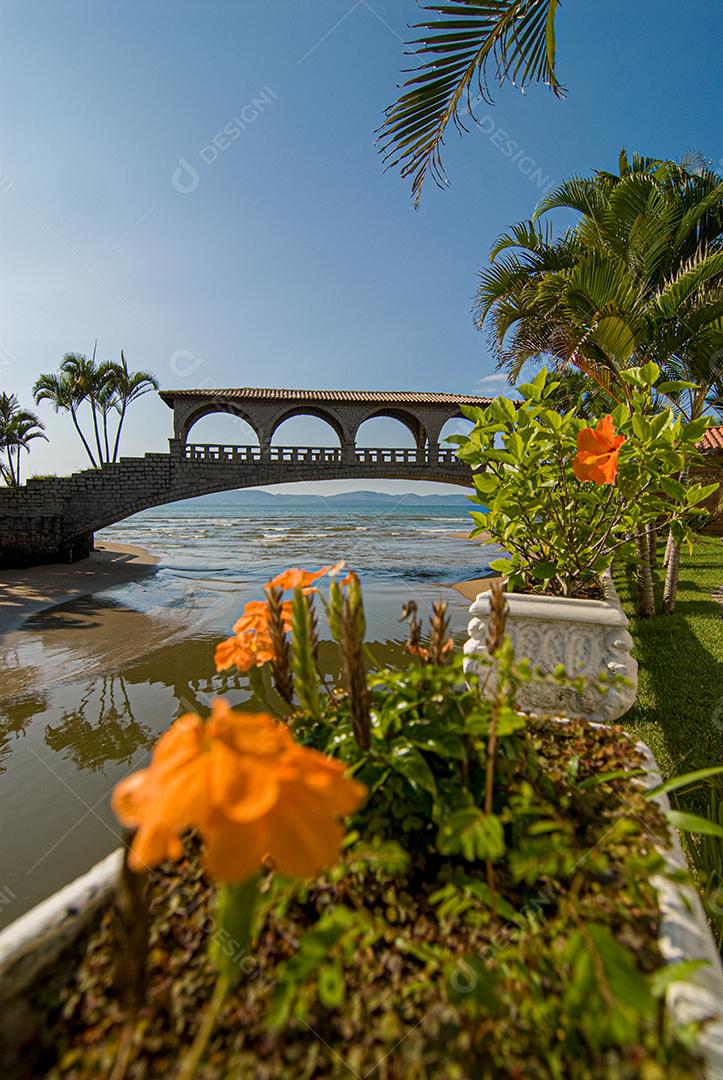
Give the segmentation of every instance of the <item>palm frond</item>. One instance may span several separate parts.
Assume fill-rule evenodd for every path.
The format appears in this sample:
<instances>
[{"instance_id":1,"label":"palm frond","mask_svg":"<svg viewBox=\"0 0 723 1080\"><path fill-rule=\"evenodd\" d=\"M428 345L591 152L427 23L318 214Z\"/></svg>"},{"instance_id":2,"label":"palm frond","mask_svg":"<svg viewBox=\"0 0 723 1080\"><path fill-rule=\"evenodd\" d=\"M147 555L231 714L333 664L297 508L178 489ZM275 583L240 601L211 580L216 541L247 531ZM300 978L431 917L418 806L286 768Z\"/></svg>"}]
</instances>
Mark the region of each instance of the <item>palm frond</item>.
<instances>
[{"instance_id":1,"label":"palm frond","mask_svg":"<svg viewBox=\"0 0 723 1080\"><path fill-rule=\"evenodd\" d=\"M521 88L531 83L544 82L558 97L564 93L555 72L556 45L555 22L560 0L449 0L424 6L440 18L414 26L425 34L409 43L413 54L423 59L404 84L405 90L388 110L377 133L384 162L388 168L399 166L403 177L412 176L412 194L414 205L418 207L425 178L429 172L440 187L448 183L440 156L447 126L452 121L460 132L467 131L461 115L463 110L475 121L473 97L475 87L482 100L491 101L488 78L491 68L493 78L501 85L508 79Z\"/></svg>"}]
</instances>

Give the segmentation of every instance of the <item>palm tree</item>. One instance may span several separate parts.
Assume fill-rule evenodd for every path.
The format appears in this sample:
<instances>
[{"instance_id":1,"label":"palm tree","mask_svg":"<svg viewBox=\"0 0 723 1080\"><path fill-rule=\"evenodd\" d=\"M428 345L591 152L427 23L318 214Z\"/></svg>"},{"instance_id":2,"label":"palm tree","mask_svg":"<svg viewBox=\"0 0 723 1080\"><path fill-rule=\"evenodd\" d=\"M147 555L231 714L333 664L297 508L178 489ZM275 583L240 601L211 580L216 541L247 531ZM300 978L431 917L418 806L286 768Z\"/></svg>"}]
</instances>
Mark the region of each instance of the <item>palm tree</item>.
<instances>
[{"instance_id":1,"label":"palm tree","mask_svg":"<svg viewBox=\"0 0 723 1080\"><path fill-rule=\"evenodd\" d=\"M91 359L79 353L65 353L58 373L41 375L34 386L35 401L49 400L57 411L64 410L69 412L91 462L94 468L117 460L121 433L128 406L149 391L158 389L159 383L148 371L129 371L122 349L120 362L96 363L96 342ZM79 410L84 402L88 402L91 411L96 449L94 454L80 425ZM115 410L119 416L112 454L110 448L109 418Z\"/></svg>"},{"instance_id":2,"label":"palm tree","mask_svg":"<svg viewBox=\"0 0 723 1080\"><path fill-rule=\"evenodd\" d=\"M24 449L28 453L31 441L38 438L46 439L44 427L35 414L27 410L21 409L16 395L3 392L0 396L0 451L7 455L7 463L0 462L0 472L9 486L19 486L21 482L21 454Z\"/></svg>"},{"instance_id":3,"label":"palm tree","mask_svg":"<svg viewBox=\"0 0 723 1080\"><path fill-rule=\"evenodd\" d=\"M723 313L722 273L723 181L712 171L691 172L679 164L634 156L631 163L623 150L620 157L620 176L599 172L591 178L572 178L544 200L532 221L517 224L499 238L490 254L492 265L482 273L475 306L478 326L487 325L501 367L514 379L527 361L546 357L559 367L572 363L615 396L625 395L626 385L619 378L620 368L641 362L642 335L648 334L648 351L657 345L657 363L667 365L667 377L698 382L700 390L677 393L675 403L688 418L702 414L710 390L720 381L721 317ZM538 218L547 211L562 207L579 212L579 223L555 239L548 221L543 227Z\"/></svg>"},{"instance_id":4,"label":"palm tree","mask_svg":"<svg viewBox=\"0 0 723 1080\"><path fill-rule=\"evenodd\" d=\"M459 132L467 131L462 114L474 120L474 95L491 102L488 75L501 85L508 80L523 90L528 84L543 82L558 98L565 92L557 79L555 22L560 0L445 0L425 5L424 9L441 17L414 26L424 35L409 43L414 54L423 59L404 84L404 91L388 110L378 134L387 167L400 166L402 177L412 175L413 203L418 206L425 177L429 171L438 185L445 186L448 181L441 161L441 149L447 127L451 121Z\"/></svg>"},{"instance_id":5,"label":"palm tree","mask_svg":"<svg viewBox=\"0 0 723 1080\"><path fill-rule=\"evenodd\" d=\"M574 365L614 398L625 400L631 389L619 375L625 368L656 360L667 380L679 382L665 392L684 418L693 420L707 412L709 399L720 394L720 357L723 353L723 180L709 169L692 170L679 163L634 156L631 162L623 151L618 175L600 172L589 178L574 177L545 199L533 220L513 226L491 249L492 266L483 272L477 296L477 324L489 327L499 363L514 380L526 362L548 358L558 369ZM555 208L574 209L581 215L578 223L557 238L538 217ZM673 611L677 578L678 547L670 541L663 611ZM644 608L649 610L653 579L644 582Z\"/></svg>"},{"instance_id":6,"label":"palm tree","mask_svg":"<svg viewBox=\"0 0 723 1080\"><path fill-rule=\"evenodd\" d=\"M115 383L115 364L111 362L104 362L98 366L96 377L97 385L95 400L102 419L102 423L104 454L104 462L111 462L109 427L109 418L112 412L118 410L119 401Z\"/></svg>"},{"instance_id":7,"label":"palm tree","mask_svg":"<svg viewBox=\"0 0 723 1080\"><path fill-rule=\"evenodd\" d=\"M102 464L104 459L100 436L98 417L99 406L98 399L103 392L103 385L106 379L106 373L98 368L95 361L97 345L97 340L94 345L92 357L88 359L84 354L74 353L65 353L60 366L61 373L67 376L71 386L73 396L77 407L84 401L88 401L92 417L98 462Z\"/></svg>"},{"instance_id":8,"label":"palm tree","mask_svg":"<svg viewBox=\"0 0 723 1080\"><path fill-rule=\"evenodd\" d=\"M43 401L48 401L53 405L55 412L66 411L70 414L75 427L93 467L99 466L78 420L78 406L80 402L76 396L76 389L66 372L41 374L34 384L33 392L36 403Z\"/></svg>"},{"instance_id":9,"label":"palm tree","mask_svg":"<svg viewBox=\"0 0 723 1080\"><path fill-rule=\"evenodd\" d=\"M119 418L112 458L113 463L117 460L121 433L128 406L143 395L159 388L159 382L151 373L141 370L134 372L129 371L124 355L121 349L120 362L112 365L112 378L111 383L115 397L116 407L119 411Z\"/></svg>"}]
</instances>

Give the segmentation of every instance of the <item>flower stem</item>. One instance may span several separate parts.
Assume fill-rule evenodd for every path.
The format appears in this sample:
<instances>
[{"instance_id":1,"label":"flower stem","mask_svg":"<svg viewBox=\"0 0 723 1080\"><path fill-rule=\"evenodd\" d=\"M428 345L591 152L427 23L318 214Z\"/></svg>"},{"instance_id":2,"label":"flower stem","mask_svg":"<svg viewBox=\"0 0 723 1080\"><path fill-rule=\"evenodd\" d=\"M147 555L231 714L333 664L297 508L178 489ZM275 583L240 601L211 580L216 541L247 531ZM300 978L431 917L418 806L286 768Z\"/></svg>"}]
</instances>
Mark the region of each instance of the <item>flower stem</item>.
<instances>
[{"instance_id":1,"label":"flower stem","mask_svg":"<svg viewBox=\"0 0 723 1080\"><path fill-rule=\"evenodd\" d=\"M219 974L213 994L202 1017L201 1023L190 1049L183 1059L178 1073L177 1080L191 1080L195 1075L213 1032L230 987L230 981L226 975Z\"/></svg>"}]
</instances>

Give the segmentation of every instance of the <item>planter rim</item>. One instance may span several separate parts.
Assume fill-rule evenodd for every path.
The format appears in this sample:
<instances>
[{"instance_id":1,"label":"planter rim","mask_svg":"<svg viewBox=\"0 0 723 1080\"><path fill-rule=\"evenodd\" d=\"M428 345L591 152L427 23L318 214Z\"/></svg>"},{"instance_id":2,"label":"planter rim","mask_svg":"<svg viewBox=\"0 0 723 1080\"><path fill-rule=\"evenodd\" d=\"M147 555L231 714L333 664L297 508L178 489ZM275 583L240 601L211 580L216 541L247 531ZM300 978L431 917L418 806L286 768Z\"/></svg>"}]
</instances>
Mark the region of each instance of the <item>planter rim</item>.
<instances>
[{"instance_id":1,"label":"planter rim","mask_svg":"<svg viewBox=\"0 0 723 1080\"><path fill-rule=\"evenodd\" d=\"M41 973L53 965L66 947L73 942L90 922L95 914L112 896L122 863L124 849L120 846L87 871L41 902L0 931L0 1002L16 996L28 988Z\"/></svg>"},{"instance_id":2,"label":"planter rim","mask_svg":"<svg viewBox=\"0 0 723 1080\"><path fill-rule=\"evenodd\" d=\"M549 620L556 619L601 625L626 627L628 622L610 574L606 572L600 577L605 599L600 600L580 598L553 597L527 593L505 592L505 597L511 614L531 619ZM490 592L486 591L478 594L469 609L471 615L489 614Z\"/></svg>"}]
</instances>

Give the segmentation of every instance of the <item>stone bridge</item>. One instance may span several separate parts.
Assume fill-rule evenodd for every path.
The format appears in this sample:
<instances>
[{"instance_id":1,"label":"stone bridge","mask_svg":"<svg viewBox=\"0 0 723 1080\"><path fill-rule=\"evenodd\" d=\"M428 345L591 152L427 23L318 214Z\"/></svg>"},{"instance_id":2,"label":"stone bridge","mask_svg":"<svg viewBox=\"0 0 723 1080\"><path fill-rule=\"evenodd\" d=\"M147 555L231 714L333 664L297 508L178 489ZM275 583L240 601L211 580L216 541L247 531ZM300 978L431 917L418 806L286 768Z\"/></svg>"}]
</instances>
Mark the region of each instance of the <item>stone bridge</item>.
<instances>
[{"instance_id":1,"label":"stone bridge","mask_svg":"<svg viewBox=\"0 0 723 1080\"><path fill-rule=\"evenodd\" d=\"M397 479L471 485L469 468L457 460L453 449L440 447L440 434L446 422L461 415L460 405L486 406L490 398L442 393L293 390L238 388L225 390L166 390L159 395L173 412L173 434L168 453L151 453L64 477L30 480L20 489L0 489L0 567L19 566L52 561L75 561L92 551L94 532L147 508L195 496L227 490L300 481ZM188 439L195 422L215 412L234 415L252 428L258 440L253 444L195 444ZM324 419L338 438L338 445L321 447L271 445L274 433L285 420L302 414ZM414 448L366 448L357 446L357 433L365 420L383 416L400 421L413 435Z\"/></svg>"}]
</instances>

